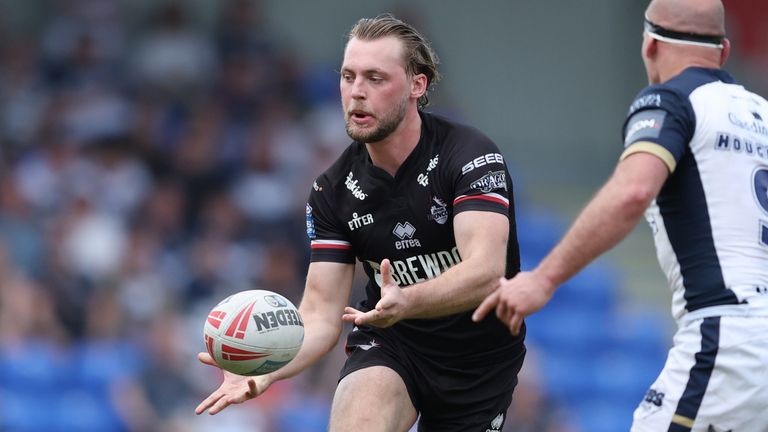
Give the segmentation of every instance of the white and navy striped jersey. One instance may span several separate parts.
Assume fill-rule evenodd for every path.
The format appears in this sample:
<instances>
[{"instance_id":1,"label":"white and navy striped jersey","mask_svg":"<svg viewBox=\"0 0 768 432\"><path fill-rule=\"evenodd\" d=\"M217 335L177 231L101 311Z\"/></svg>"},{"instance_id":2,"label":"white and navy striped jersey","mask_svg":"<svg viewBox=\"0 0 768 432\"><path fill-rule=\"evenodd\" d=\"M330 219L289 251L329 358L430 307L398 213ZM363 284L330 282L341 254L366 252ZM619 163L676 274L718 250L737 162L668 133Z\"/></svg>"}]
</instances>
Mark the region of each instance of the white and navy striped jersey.
<instances>
[{"instance_id":1,"label":"white and navy striped jersey","mask_svg":"<svg viewBox=\"0 0 768 432\"><path fill-rule=\"evenodd\" d=\"M667 82L650 86L641 91L631 106L623 129L625 149L622 158L636 152L654 153L667 164L671 174L645 215L653 231L659 262L669 282L673 294L672 313L677 320L694 311L700 311L689 316L719 315L725 310L744 308L768 314L768 159L768 104L765 99L747 90L722 70L691 67Z\"/></svg>"},{"instance_id":2,"label":"white and navy striped jersey","mask_svg":"<svg viewBox=\"0 0 768 432\"><path fill-rule=\"evenodd\" d=\"M354 263L356 258L361 262L369 280L366 289L367 298L360 307L364 310L373 308L380 298L380 263L385 257L391 260L393 279L403 287L436 277L461 260L454 236L453 219L456 214L469 210L496 212L508 216L509 238L506 254L508 278L519 271L519 255L515 224L512 184L503 155L490 139L474 129L422 111L422 129L420 141L398 170L394 177L372 163L365 144L353 142L332 166L315 181L307 205L307 233L311 241L311 261ZM522 349L522 335L515 339L501 322L493 317L480 323L471 322L471 311L439 318L404 320L391 327L393 333L411 350L437 356L457 358L502 351L508 353L510 348Z\"/></svg>"}]
</instances>

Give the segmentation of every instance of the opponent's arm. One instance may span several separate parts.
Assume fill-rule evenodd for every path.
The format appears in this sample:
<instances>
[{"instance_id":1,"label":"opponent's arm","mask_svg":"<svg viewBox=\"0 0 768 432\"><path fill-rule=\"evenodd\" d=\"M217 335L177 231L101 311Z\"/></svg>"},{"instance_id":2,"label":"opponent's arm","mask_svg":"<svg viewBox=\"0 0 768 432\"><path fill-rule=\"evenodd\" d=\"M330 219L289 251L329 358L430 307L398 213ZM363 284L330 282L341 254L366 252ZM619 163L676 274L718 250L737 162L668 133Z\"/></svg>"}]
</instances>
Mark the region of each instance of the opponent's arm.
<instances>
[{"instance_id":1,"label":"opponent's arm","mask_svg":"<svg viewBox=\"0 0 768 432\"><path fill-rule=\"evenodd\" d=\"M619 163L613 175L583 210L564 237L533 271L520 273L510 280L502 280L500 288L485 300L475 312L472 318L478 321L494 308L498 317L515 333L519 331L524 317L539 310L550 299L557 287L581 270L594 259L620 242L635 226L650 203L658 194L669 175L668 167L663 160L653 154L640 152L631 155Z\"/></svg>"},{"instance_id":2,"label":"opponent's arm","mask_svg":"<svg viewBox=\"0 0 768 432\"><path fill-rule=\"evenodd\" d=\"M382 327L387 327L402 319L419 318L432 318L462 312L477 306L498 284L498 279L504 275L505 270L509 222L506 216L498 213L482 211L464 211L454 217L454 233L458 250L463 260L435 278L402 289L392 280L389 260L383 260L381 268L382 280L381 299L372 311L362 312L350 307L345 309L344 321L353 322L358 325L367 324Z\"/></svg>"},{"instance_id":3,"label":"opponent's arm","mask_svg":"<svg viewBox=\"0 0 768 432\"><path fill-rule=\"evenodd\" d=\"M313 262L309 266L304 293L298 310L304 323L304 338L302 346L295 358L281 369L266 375L251 377L241 376L224 371L224 380L220 387L201 403L196 410L197 415L207 410L211 414L216 414L230 405L244 402L261 394L274 382L294 376L313 364L335 346L342 331L342 322L339 317L349 299L354 273L354 265L328 262ZM216 366L214 360L206 353L199 353L198 358L205 364Z\"/></svg>"}]
</instances>

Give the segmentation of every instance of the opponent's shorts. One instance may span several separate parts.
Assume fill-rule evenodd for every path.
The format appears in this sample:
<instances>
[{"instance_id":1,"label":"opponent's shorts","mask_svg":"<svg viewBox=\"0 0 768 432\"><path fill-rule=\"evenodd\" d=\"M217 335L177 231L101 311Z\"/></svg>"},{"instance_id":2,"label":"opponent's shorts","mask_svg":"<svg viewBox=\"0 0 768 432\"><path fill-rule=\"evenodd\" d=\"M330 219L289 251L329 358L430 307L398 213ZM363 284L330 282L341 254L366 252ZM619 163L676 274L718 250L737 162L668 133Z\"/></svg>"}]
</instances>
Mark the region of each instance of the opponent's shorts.
<instances>
[{"instance_id":1,"label":"opponent's shorts","mask_svg":"<svg viewBox=\"0 0 768 432\"><path fill-rule=\"evenodd\" d=\"M664 368L634 413L633 432L657 432L661 431L678 432L768 432L768 317L721 316L697 319L680 327L674 338L674 346L670 351Z\"/></svg>"},{"instance_id":2,"label":"opponent's shorts","mask_svg":"<svg viewBox=\"0 0 768 432\"><path fill-rule=\"evenodd\" d=\"M359 326L348 335L346 346L348 358L340 374L340 380L354 371L373 366L385 366L395 371L403 379L413 405L420 414L418 432L498 432L503 429L507 410L512 400L512 393L517 383L517 375L523 363L525 349L522 341L514 351L516 355L491 356L480 354L475 358L448 359L438 360L426 357L415 351L406 349L385 329L363 326Z\"/></svg>"}]
</instances>

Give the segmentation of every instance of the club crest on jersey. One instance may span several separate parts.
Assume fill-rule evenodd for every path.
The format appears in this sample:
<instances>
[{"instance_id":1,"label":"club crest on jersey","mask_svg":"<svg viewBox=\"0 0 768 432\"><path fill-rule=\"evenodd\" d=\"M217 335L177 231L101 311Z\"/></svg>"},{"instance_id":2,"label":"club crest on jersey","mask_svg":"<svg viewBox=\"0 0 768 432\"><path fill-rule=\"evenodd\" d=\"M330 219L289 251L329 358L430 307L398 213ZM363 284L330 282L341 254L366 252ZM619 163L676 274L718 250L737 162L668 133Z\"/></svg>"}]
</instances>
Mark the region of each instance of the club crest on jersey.
<instances>
[{"instance_id":1,"label":"club crest on jersey","mask_svg":"<svg viewBox=\"0 0 768 432\"><path fill-rule=\"evenodd\" d=\"M363 192L361 187L358 184L358 180L354 180L352 171L351 170L346 178L345 183L347 189L351 191L353 196L358 199L362 201L367 197L367 194Z\"/></svg>"},{"instance_id":2,"label":"club crest on jersey","mask_svg":"<svg viewBox=\"0 0 768 432\"><path fill-rule=\"evenodd\" d=\"M490 171L480 178L471 183L469 187L479 190L484 193L487 193L493 190L502 189L507 190L505 172L501 170L499 171Z\"/></svg>"},{"instance_id":3,"label":"club crest on jersey","mask_svg":"<svg viewBox=\"0 0 768 432\"><path fill-rule=\"evenodd\" d=\"M372 214L366 214L362 216L358 216L356 212L352 214L352 220L348 221L348 225L351 231L358 229L364 226L372 224L374 222Z\"/></svg>"},{"instance_id":4,"label":"club crest on jersey","mask_svg":"<svg viewBox=\"0 0 768 432\"><path fill-rule=\"evenodd\" d=\"M431 206L430 211L430 215L431 219L441 225L446 223L448 219L448 212L446 203L437 197L432 197L435 204Z\"/></svg>"},{"instance_id":5,"label":"club crest on jersey","mask_svg":"<svg viewBox=\"0 0 768 432\"><path fill-rule=\"evenodd\" d=\"M413 225L406 221L405 223L398 222L393 230L393 234L401 240L395 241L395 246L397 250L407 249L413 247L421 247L419 239L414 239L413 236L416 230Z\"/></svg>"},{"instance_id":6,"label":"club crest on jersey","mask_svg":"<svg viewBox=\"0 0 768 432\"><path fill-rule=\"evenodd\" d=\"M425 172L418 175L417 181L421 186L426 187L429 183L428 177L428 173L435 168L438 164L439 158L439 154L432 158L429 163Z\"/></svg>"}]
</instances>

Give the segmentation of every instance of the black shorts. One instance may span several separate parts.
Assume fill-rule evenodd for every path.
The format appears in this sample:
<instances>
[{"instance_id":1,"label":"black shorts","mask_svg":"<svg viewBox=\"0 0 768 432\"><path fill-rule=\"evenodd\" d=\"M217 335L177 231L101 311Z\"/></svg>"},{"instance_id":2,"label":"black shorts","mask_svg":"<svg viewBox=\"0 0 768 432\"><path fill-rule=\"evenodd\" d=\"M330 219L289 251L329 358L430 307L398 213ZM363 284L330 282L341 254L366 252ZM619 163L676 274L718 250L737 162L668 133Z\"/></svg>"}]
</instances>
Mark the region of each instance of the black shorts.
<instances>
[{"instance_id":1,"label":"black shorts","mask_svg":"<svg viewBox=\"0 0 768 432\"><path fill-rule=\"evenodd\" d=\"M488 357L481 354L474 358L448 359L438 360L426 357L413 350L406 349L385 329L362 326L348 335L346 346L348 358L341 372L340 379L355 371L374 366L385 366L399 374L404 381L411 400L420 416L418 432L500 432L506 419L506 412L512 400L512 393L517 383L517 374L522 366L525 350L522 342L512 355Z\"/></svg>"}]
</instances>

